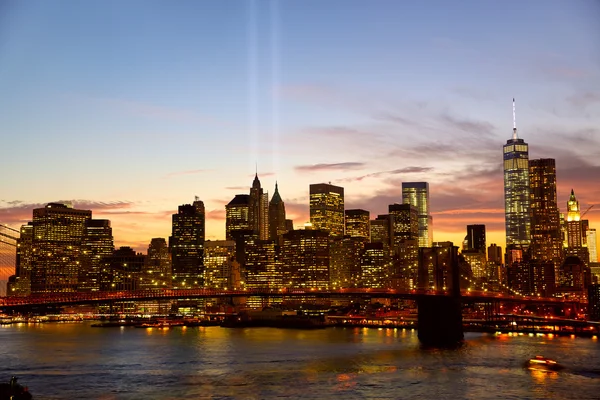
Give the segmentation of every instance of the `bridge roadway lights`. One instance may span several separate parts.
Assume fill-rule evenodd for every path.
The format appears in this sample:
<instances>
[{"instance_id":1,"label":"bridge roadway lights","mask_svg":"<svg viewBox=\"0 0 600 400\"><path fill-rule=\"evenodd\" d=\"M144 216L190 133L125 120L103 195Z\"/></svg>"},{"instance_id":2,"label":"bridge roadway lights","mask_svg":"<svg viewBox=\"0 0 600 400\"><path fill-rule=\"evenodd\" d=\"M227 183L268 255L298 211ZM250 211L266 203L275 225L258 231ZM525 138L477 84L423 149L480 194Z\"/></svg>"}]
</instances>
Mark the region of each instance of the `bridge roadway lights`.
<instances>
[{"instance_id":1,"label":"bridge roadway lights","mask_svg":"<svg viewBox=\"0 0 600 400\"><path fill-rule=\"evenodd\" d=\"M432 296L422 295L417 298L418 314L418 338L422 345L426 347L454 347L458 346L463 342L464 338L462 318L462 308L460 298L448 296Z\"/></svg>"}]
</instances>

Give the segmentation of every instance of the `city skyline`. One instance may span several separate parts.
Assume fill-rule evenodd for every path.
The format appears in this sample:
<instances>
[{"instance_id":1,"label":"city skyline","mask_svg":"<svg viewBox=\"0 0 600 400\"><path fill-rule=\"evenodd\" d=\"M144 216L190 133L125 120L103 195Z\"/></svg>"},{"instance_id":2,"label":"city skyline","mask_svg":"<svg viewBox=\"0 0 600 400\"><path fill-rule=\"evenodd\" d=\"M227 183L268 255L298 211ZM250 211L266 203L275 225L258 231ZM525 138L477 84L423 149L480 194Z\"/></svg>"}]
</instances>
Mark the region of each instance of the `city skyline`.
<instances>
[{"instance_id":1,"label":"city skyline","mask_svg":"<svg viewBox=\"0 0 600 400\"><path fill-rule=\"evenodd\" d=\"M179 8L167 8L155 3L144 8L144 18L138 17L139 3L98 5L72 3L68 14L36 1L6 6L1 70L0 85L9 96L0 97L2 131L11 133L4 142L6 164L16 167L2 177L0 222L16 228L31 219L31 210L52 202L72 200L77 208L92 210L96 218L111 220L116 246L129 245L144 253L153 237L169 237L171 218L178 206L199 197L206 206L206 239L225 239L225 205L237 194L249 192L256 164L263 189L272 197L276 181L289 218L298 227L309 221L309 184L328 182L345 188L345 209L366 209L374 217L387 213L388 204L402 203L401 182L429 182L434 241L449 240L460 245L467 224L486 224L487 242L505 247L501 149L512 134L511 98L516 97L518 135L529 144L529 159L554 158L556 162L559 208L564 214L570 191L574 188L583 211L600 198L600 134L600 65L596 45L600 39L593 16L600 11L595 2L542 2L491 4L472 3L467 11L437 2L437 7L389 3L384 12L359 2L329 2L313 14L310 4L244 2L234 6L182 3ZM600 224L600 209L596 206L586 216L593 228ZM215 45L214 36L222 38L220 49ZM365 28L355 33L356 22Z\"/></svg>"}]
</instances>

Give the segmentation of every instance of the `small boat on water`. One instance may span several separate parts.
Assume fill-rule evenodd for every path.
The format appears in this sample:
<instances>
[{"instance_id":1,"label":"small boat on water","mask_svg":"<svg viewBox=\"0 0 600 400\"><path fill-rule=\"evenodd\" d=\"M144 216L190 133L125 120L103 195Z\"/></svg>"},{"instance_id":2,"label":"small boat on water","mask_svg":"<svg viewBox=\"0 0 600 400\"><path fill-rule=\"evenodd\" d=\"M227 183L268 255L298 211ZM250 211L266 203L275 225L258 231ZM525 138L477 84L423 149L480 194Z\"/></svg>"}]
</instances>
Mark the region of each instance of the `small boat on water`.
<instances>
[{"instance_id":1,"label":"small boat on water","mask_svg":"<svg viewBox=\"0 0 600 400\"><path fill-rule=\"evenodd\" d=\"M526 367L531 370L546 371L558 371L564 369L564 367L556 362L556 361L539 355L533 358L532 358L526 362Z\"/></svg>"},{"instance_id":2,"label":"small boat on water","mask_svg":"<svg viewBox=\"0 0 600 400\"><path fill-rule=\"evenodd\" d=\"M137 328L147 328L168 329L174 327L184 326L184 322L182 321L177 321L173 320L175 321L153 321L144 323L137 325L134 326Z\"/></svg>"},{"instance_id":3,"label":"small boat on water","mask_svg":"<svg viewBox=\"0 0 600 400\"><path fill-rule=\"evenodd\" d=\"M17 383L18 377L13 376L9 383L0 383L0 400L30 400L33 398L27 387L21 385Z\"/></svg>"}]
</instances>

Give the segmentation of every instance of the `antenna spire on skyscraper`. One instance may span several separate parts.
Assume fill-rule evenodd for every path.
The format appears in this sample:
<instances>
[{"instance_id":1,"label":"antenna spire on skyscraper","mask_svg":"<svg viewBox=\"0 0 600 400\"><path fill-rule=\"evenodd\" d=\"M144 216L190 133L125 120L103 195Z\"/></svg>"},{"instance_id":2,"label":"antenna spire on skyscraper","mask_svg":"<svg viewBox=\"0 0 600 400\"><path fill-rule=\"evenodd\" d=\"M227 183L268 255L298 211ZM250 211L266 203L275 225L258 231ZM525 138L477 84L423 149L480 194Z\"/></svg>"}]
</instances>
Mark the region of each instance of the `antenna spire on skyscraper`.
<instances>
[{"instance_id":1,"label":"antenna spire on skyscraper","mask_svg":"<svg viewBox=\"0 0 600 400\"><path fill-rule=\"evenodd\" d=\"M518 139L518 137L516 125L516 117L515 102L515 98L513 98L513 137L511 138L516 139Z\"/></svg>"}]
</instances>

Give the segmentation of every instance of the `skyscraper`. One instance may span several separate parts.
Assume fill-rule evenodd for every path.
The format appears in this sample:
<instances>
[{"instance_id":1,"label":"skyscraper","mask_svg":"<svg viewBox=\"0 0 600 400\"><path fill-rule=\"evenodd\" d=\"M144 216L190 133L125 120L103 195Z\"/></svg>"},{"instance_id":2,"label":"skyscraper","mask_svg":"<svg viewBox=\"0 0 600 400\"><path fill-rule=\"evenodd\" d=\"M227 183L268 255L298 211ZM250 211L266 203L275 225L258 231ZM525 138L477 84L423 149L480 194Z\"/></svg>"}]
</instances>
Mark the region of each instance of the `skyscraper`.
<instances>
[{"instance_id":1,"label":"skyscraper","mask_svg":"<svg viewBox=\"0 0 600 400\"><path fill-rule=\"evenodd\" d=\"M513 100L513 135L503 147L504 194L505 202L505 211L506 243L507 247L515 245L529 246L530 241L529 186L528 144L518 137L514 114L514 98Z\"/></svg>"},{"instance_id":2,"label":"skyscraper","mask_svg":"<svg viewBox=\"0 0 600 400\"><path fill-rule=\"evenodd\" d=\"M285 205L280 195L278 190L278 186L277 181L275 185L275 190L272 198L269 204L269 208L268 212L269 216L269 240L277 241L280 235L282 235L287 231L286 226L286 220Z\"/></svg>"},{"instance_id":3,"label":"skyscraper","mask_svg":"<svg viewBox=\"0 0 600 400\"><path fill-rule=\"evenodd\" d=\"M370 215L369 211L360 209L352 209L348 210L345 210L345 235L356 238L360 238L367 242L370 240Z\"/></svg>"},{"instance_id":4,"label":"skyscraper","mask_svg":"<svg viewBox=\"0 0 600 400\"><path fill-rule=\"evenodd\" d=\"M197 198L192 205L186 204L179 206L177 214L173 214L172 219L172 235L169 241L172 257L172 275L174 288L187 288L203 286L203 261L205 234L205 210L203 202Z\"/></svg>"},{"instance_id":5,"label":"skyscraper","mask_svg":"<svg viewBox=\"0 0 600 400\"><path fill-rule=\"evenodd\" d=\"M326 231L318 230L292 230L283 235L283 244L281 250L281 254L284 277L283 285L292 287L303 288L328 288L330 283L329 262L329 235Z\"/></svg>"},{"instance_id":6,"label":"skyscraper","mask_svg":"<svg viewBox=\"0 0 600 400\"><path fill-rule=\"evenodd\" d=\"M111 225L109 220L101 220L91 219L86 221L85 232L82 243L83 257L82 255L79 283L79 291L96 291L100 290L100 272L102 259L113 254L114 250L114 245Z\"/></svg>"},{"instance_id":7,"label":"skyscraper","mask_svg":"<svg viewBox=\"0 0 600 400\"><path fill-rule=\"evenodd\" d=\"M205 286L211 288L234 288L232 277L232 273L235 256L235 241L229 240L218 240L214 241L205 241L205 255L204 259L205 269Z\"/></svg>"},{"instance_id":8,"label":"skyscraper","mask_svg":"<svg viewBox=\"0 0 600 400\"><path fill-rule=\"evenodd\" d=\"M560 265L562 258L562 242L560 220L560 214L557 201L556 176L555 159L536 159L529 161L530 201L531 241L530 247L532 259L549 261L553 261L555 266Z\"/></svg>"},{"instance_id":9,"label":"skyscraper","mask_svg":"<svg viewBox=\"0 0 600 400\"><path fill-rule=\"evenodd\" d=\"M570 197L567 203L567 235L568 247L580 247L583 245L582 226L580 216L580 208L579 203L574 194L574 190L572 188Z\"/></svg>"},{"instance_id":10,"label":"skyscraper","mask_svg":"<svg viewBox=\"0 0 600 400\"><path fill-rule=\"evenodd\" d=\"M31 288L32 293L73 292L78 290L79 277L83 252L82 243L85 233L86 222L92 218L92 211L75 209L64 204L50 203L43 208L33 209L33 241L34 255L32 261Z\"/></svg>"},{"instance_id":11,"label":"skyscraper","mask_svg":"<svg viewBox=\"0 0 600 400\"><path fill-rule=\"evenodd\" d=\"M576 197L573 190L571 190L571 194L567 204L567 219L566 223L567 235L567 243L566 256L573 256L577 257L587 266L589 263L589 254L587 246L587 239L585 231L584 221L581 220L581 215L579 202Z\"/></svg>"},{"instance_id":12,"label":"skyscraper","mask_svg":"<svg viewBox=\"0 0 600 400\"><path fill-rule=\"evenodd\" d=\"M362 280L362 287L379 288L389 287L390 279L390 271L389 256L385 254L382 243L366 243L360 260Z\"/></svg>"},{"instance_id":13,"label":"skyscraper","mask_svg":"<svg viewBox=\"0 0 600 400\"><path fill-rule=\"evenodd\" d=\"M334 240L330 242L330 253L329 257L330 261L330 277L331 287L335 289L347 287L359 287L361 276L361 255L365 244L364 239L357 237L347 237Z\"/></svg>"},{"instance_id":14,"label":"skyscraper","mask_svg":"<svg viewBox=\"0 0 600 400\"><path fill-rule=\"evenodd\" d=\"M391 241L394 251L399 242L406 239L419 239L419 233L420 234L418 221L419 221L417 208L411 204L407 203L403 204L393 204L388 206L389 213L391 220Z\"/></svg>"},{"instance_id":15,"label":"skyscraper","mask_svg":"<svg viewBox=\"0 0 600 400\"><path fill-rule=\"evenodd\" d=\"M225 206L226 210L226 240L235 240L235 233L241 231L246 231L250 230L249 217L249 212L250 196L246 194L238 194Z\"/></svg>"},{"instance_id":16,"label":"skyscraper","mask_svg":"<svg viewBox=\"0 0 600 400\"><path fill-rule=\"evenodd\" d=\"M598 262L597 241L597 232L595 228L592 228L587 231L587 242L589 253L590 262Z\"/></svg>"},{"instance_id":17,"label":"skyscraper","mask_svg":"<svg viewBox=\"0 0 600 400\"><path fill-rule=\"evenodd\" d=\"M486 249L486 232L485 225L479 224L475 224L471 225L467 225L467 234L465 238L465 246L464 250L472 250L485 253Z\"/></svg>"},{"instance_id":18,"label":"skyscraper","mask_svg":"<svg viewBox=\"0 0 600 400\"><path fill-rule=\"evenodd\" d=\"M327 231L332 238L344 237L345 220L344 207L344 188L328 184L323 183L321 184L310 184L310 221L314 229Z\"/></svg>"},{"instance_id":19,"label":"skyscraper","mask_svg":"<svg viewBox=\"0 0 600 400\"><path fill-rule=\"evenodd\" d=\"M392 223L392 219L389 214L378 215L376 219L370 221L370 243L383 243L384 247L384 252L385 250L387 254L391 254L390 245L391 247Z\"/></svg>"},{"instance_id":20,"label":"skyscraper","mask_svg":"<svg viewBox=\"0 0 600 400\"><path fill-rule=\"evenodd\" d=\"M428 247L432 246L433 240L433 225L432 216L430 215L429 194L429 186L427 182L404 182L402 185L402 199L403 204L409 204L417 208L418 216L418 226L419 232L418 237L419 243L419 247Z\"/></svg>"},{"instance_id":21,"label":"skyscraper","mask_svg":"<svg viewBox=\"0 0 600 400\"><path fill-rule=\"evenodd\" d=\"M258 237L261 240L267 240L269 237L269 205L268 194L263 192L260 181L256 173L250 192L249 199L248 219L250 227Z\"/></svg>"}]
</instances>

